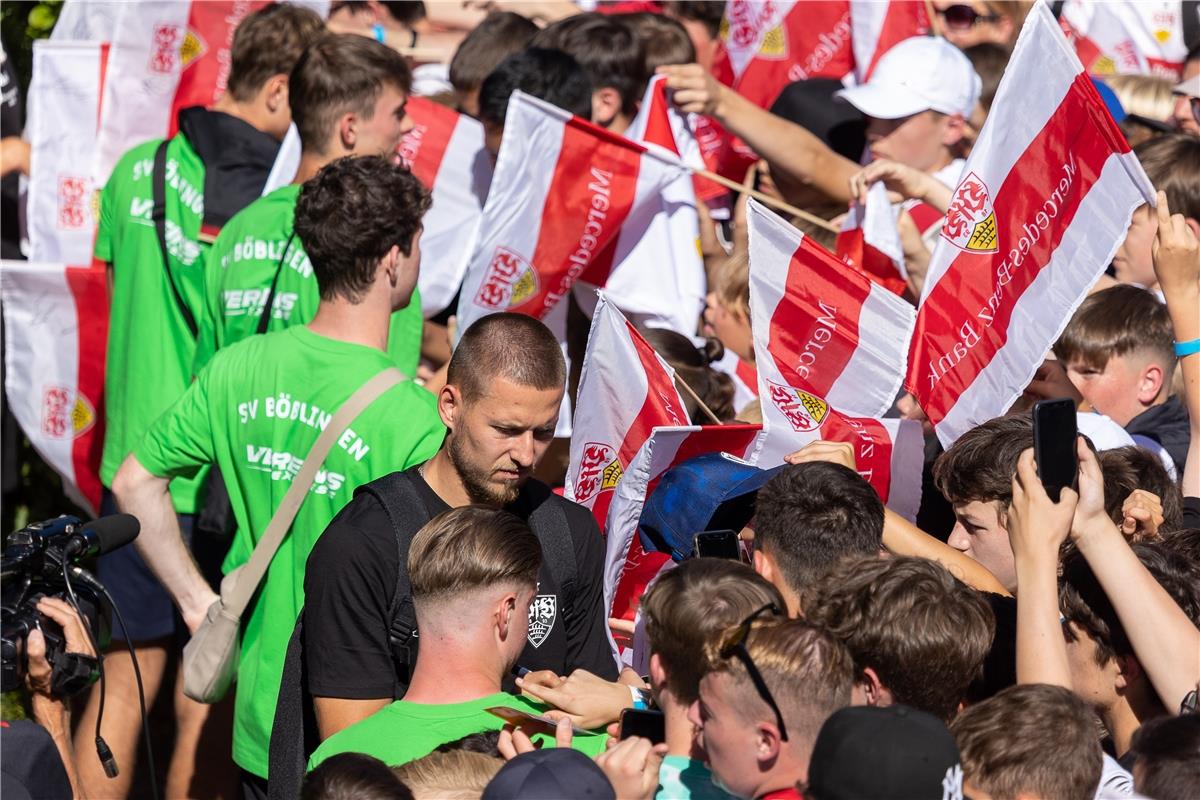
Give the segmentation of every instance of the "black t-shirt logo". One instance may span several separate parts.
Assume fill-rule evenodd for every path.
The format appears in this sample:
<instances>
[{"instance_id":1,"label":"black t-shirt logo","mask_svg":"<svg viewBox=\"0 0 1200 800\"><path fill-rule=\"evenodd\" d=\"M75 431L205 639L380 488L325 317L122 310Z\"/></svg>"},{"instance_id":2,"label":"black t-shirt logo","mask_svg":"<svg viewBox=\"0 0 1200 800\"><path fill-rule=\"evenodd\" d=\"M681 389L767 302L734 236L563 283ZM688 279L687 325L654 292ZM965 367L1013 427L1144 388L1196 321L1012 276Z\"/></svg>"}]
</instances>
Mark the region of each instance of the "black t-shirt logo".
<instances>
[{"instance_id":1,"label":"black t-shirt logo","mask_svg":"<svg viewBox=\"0 0 1200 800\"><path fill-rule=\"evenodd\" d=\"M531 603L529 612L528 641L534 648L538 648L545 641L553 627L556 619L557 605L556 595L552 594L536 595Z\"/></svg>"}]
</instances>

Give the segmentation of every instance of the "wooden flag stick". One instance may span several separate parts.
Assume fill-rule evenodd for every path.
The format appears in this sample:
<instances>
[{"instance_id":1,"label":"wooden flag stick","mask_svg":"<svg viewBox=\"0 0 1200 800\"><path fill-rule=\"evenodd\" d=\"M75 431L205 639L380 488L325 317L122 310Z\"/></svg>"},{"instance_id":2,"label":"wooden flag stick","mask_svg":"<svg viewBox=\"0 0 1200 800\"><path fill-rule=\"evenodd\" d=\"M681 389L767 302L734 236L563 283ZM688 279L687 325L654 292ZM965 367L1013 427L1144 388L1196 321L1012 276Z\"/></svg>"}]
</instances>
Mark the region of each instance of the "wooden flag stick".
<instances>
[{"instance_id":1,"label":"wooden flag stick","mask_svg":"<svg viewBox=\"0 0 1200 800\"><path fill-rule=\"evenodd\" d=\"M710 408L703 402L689 385L677 375L675 375L675 382L678 388L682 389L691 399L695 401L703 412L711 419L713 424L721 425L721 422Z\"/></svg>"},{"instance_id":2,"label":"wooden flag stick","mask_svg":"<svg viewBox=\"0 0 1200 800\"><path fill-rule=\"evenodd\" d=\"M719 184L736 192L745 192L760 202L834 233L839 233L840 229L828 221L780 200L774 198L750 187L739 184L730 179L708 170L690 168L693 173Z\"/></svg>"}]
</instances>

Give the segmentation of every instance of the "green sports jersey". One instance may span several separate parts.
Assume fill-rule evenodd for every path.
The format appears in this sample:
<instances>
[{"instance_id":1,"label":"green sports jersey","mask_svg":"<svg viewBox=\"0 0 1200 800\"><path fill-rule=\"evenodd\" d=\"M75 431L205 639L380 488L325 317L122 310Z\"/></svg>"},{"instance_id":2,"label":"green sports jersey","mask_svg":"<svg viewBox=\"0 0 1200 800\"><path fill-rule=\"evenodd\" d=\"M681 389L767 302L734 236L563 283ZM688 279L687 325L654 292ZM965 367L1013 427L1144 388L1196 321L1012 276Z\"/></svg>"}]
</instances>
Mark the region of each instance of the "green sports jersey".
<instances>
[{"instance_id":1,"label":"green sports jersey","mask_svg":"<svg viewBox=\"0 0 1200 800\"><path fill-rule=\"evenodd\" d=\"M134 147L119 160L101 194L95 257L112 265L112 283L105 391L105 433L100 480L109 487L124 458L131 452L152 422L181 396L191 380L195 344L169 284L152 218L152 172L155 152L161 140L153 140ZM199 241L204 205L205 166L186 138L177 134L167 147L165 198L166 204L166 237L171 274L182 298L196 319L202 306L204 259L208 248ZM177 513L195 513L207 471L203 470L192 479L173 482L170 490Z\"/></svg>"},{"instance_id":2,"label":"green sports jersey","mask_svg":"<svg viewBox=\"0 0 1200 800\"><path fill-rule=\"evenodd\" d=\"M504 706L535 715L542 715L548 707L528 699L501 692L471 701L440 705L395 701L374 714L346 728L330 737L319 746L310 758L307 768L312 769L331 756L346 752L364 753L377 758L390 766L396 766L426 755L440 745L474 733L498 729L506 725L504 720L485 711L488 707ZM571 747L593 757L604 751L608 736L601 733L576 733ZM553 736L533 736L535 742L544 746L554 746Z\"/></svg>"},{"instance_id":3,"label":"green sports jersey","mask_svg":"<svg viewBox=\"0 0 1200 800\"><path fill-rule=\"evenodd\" d=\"M158 477L189 476L200 464L217 463L228 489L238 528L223 566L226 572L245 564L316 439L341 404L370 377L394 363L383 351L320 336L301 325L283 331L249 338L219 351L176 404L154 423L134 453L143 466ZM324 462L290 530L273 559L251 612L244 618L235 707L234 759L242 768L261 776L267 776L268 746L287 645L303 601L303 582L306 559L318 537L361 484L428 459L440 446L444 433L433 395L407 380L374 401L342 434Z\"/></svg>"},{"instance_id":4,"label":"green sports jersey","mask_svg":"<svg viewBox=\"0 0 1200 800\"><path fill-rule=\"evenodd\" d=\"M313 318L320 298L317 281L299 238L293 235L293 219L300 186L295 184L282 187L247 206L225 225L212 248L204 280L204 309L199 322L199 335L193 367L197 373L218 349L256 334L272 282L278 273L267 332L307 323ZM410 304L392 315L388 350L400 370L408 377L415 376L419 360L423 320L419 293L415 288Z\"/></svg>"}]
</instances>

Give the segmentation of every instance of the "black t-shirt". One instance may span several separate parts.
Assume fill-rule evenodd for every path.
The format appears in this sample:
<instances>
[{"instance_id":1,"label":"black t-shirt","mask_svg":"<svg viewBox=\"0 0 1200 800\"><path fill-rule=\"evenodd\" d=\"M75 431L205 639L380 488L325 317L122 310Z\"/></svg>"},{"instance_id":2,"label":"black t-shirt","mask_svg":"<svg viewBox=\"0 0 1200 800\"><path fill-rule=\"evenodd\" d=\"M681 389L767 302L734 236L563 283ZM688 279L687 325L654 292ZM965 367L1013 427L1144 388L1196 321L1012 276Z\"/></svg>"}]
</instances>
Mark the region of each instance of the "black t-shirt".
<instances>
[{"instance_id":1,"label":"black t-shirt","mask_svg":"<svg viewBox=\"0 0 1200 800\"><path fill-rule=\"evenodd\" d=\"M319 538L308 559L305 578L304 651L309 692L315 696L354 699L392 698L396 681L388 637L389 616L399 563L396 535L385 510L369 493L359 493L334 519ZM544 502L561 503L570 531L576 561L575 597L565 598L547 562L542 564L536 596L531 606L528 640L518 664L532 670L549 669L563 676L580 667L612 681L618 674L606 633L607 618L603 602L604 542L591 512L552 493L543 483L530 479L507 510L526 520ZM431 488L414 467L407 472L430 518L450 508Z\"/></svg>"}]
</instances>

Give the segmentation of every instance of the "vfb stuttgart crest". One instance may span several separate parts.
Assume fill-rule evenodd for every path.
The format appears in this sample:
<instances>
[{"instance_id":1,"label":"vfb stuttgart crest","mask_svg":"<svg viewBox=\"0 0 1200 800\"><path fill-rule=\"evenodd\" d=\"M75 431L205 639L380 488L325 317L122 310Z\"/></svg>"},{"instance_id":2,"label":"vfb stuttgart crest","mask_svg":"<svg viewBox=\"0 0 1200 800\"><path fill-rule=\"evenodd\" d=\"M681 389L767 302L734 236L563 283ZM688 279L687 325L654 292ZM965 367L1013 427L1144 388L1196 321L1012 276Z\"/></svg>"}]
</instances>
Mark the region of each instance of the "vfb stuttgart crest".
<instances>
[{"instance_id":1,"label":"vfb stuttgart crest","mask_svg":"<svg viewBox=\"0 0 1200 800\"><path fill-rule=\"evenodd\" d=\"M978 253L997 253L997 225L988 188L972 171L958 185L947 212L941 235L961 250Z\"/></svg>"},{"instance_id":2,"label":"vfb stuttgart crest","mask_svg":"<svg viewBox=\"0 0 1200 800\"><path fill-rule=\"evenodd\" d=\"M808 432L816 429L828 415L828 405L823 399L807 392L768 380L770 399L797 432Z\"/></svg>"},{"instance_id":3,"label":"vfb stuttgart crest","mask_svg":"<svg viewBox=\"0 0 1200 800\"><path fill-rule=\"evenodd\" d=\"M588 442L584 447L580 462L579 472L575 487L575 501L584 504L600 492L613 489L617 484L623 475L623 469L612 447L602 443Z\"/></svg>"},{"instance_id":4,"label":"vfb stuttgart crest","mask_svg":"<svg viewBox=\"0 0 1200 800\"><path fill-rule=\"evenodd\" d=\"M556 595L552 594L535 596L530 606L527 639L534 648L538 648L546 639L554 626L557 610Z\"/></svg>"},{"instance_id":5,"label":"vfb stuttgart crest","mask_svg":"<svg viewBox=\"0 0 1200 800\"><path fill-rule=\"evenodd\" d=\"M520 305L530 298L537 294L539 286L536 272L522 256L502 246L498 246L488 267L475 299L476 304L490 311L502 311Z\"/></svg>"},{"instance_id":6,"label":"vfb stuttgart crest","mask_svg":"<svg viewBox=\"0 0 1200 800\"><path fill-rule=\"evenodd\" d=\"M78 395L73 389L57 386L46 386L43 393L41 430L45 436L58 439L71 439L76 438L87 432L95 423L96 415L92 404L82 395Z\"/></svg>"}]
</instances>

